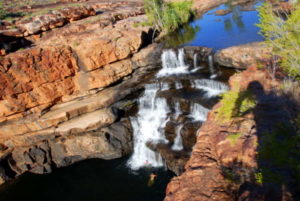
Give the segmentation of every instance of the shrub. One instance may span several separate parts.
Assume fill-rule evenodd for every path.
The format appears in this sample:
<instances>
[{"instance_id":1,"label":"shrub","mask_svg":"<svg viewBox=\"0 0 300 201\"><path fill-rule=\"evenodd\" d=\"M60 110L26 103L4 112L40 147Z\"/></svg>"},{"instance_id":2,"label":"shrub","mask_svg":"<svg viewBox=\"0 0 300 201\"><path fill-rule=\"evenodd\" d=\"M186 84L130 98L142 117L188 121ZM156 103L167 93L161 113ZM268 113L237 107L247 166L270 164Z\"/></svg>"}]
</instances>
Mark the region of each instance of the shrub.
<instances>
[{"instance_id":1,"label":"shrub","mask_svg":"<svg viewBox=\"0 0 300 201\"><path fill-rule=\"evenodd\" d=\"M258 8L260 18L260 22L256 25L261 28L261 34L265 37L267 45L272 48L273 54L281 59L280 64L282 68L288 75L300 79L300 5L295 5L294 10L290 14L286 14L284 18L278 13L273 13L272 7L269 3L265 3Z\"/></svg>"},{"instance_id":2,"label":"shrub","mask_svg":"<svg viewBox=\"0 0 300 201\"><path fill-rule=\"evenodd\" d=\"M228 135L227 138L230 142L232 144L230 145L234 145L238 142L236 141L243 135L240 133L232 133Z\"/></svg>"},{"instance_id":3,"label":"shrub","mask_svg":"<svg viewBox=\"0 0 300 201\"><path fill-rule=\"evenodd\" d=\"M252 109L256 106L256 103L253 94L249 91L243 91L233 90L228 92L227 92L222 95L221 105L222 106L217 109L217 119L223 122L229 121L234 117L239 117L241 116Z\"/></svg>"},{"instance_id":4,"label":"shrub","mask_svg":"<svg viewBox=\"0 0 300 201\"><path fill-rule=\"evenodd\" d=\"M193 12L191 8L192 6L192 1L188 1L178 2L167 3L162 0L144 0L144 6L145 10L148 20L149 24L150 24L155 27L156 30L161 31L167 32L171 32L177 29L184 24L188 22L193 15Z\"/></svg>"}]
</instances>

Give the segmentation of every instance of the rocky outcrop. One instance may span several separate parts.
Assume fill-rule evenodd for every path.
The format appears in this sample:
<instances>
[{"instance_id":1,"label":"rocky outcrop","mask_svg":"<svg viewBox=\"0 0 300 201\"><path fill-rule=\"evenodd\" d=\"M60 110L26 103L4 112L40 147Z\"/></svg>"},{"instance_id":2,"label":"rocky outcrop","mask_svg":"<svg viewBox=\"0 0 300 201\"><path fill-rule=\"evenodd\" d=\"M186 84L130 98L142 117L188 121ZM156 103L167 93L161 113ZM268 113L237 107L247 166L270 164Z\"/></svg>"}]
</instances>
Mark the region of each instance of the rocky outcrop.
<instances>
[{"instance_id":1,"label":"rocky outcrop","mask_svg":"<svg viewBox=\"0 0 300 201\"><path fill-rule=\"evenodd\" d=\"M264 71L260 71L255 68L248 68L247 70L231 77L230 82L231 87L235 86L239 83L240 90L251 90L257 101L257 105L252 112L240 117L235 117L231 121L227 122L219 120L216 115L221 104L217 104L209 114L208 119L201 128L198 135L196 144L193 149L192 155L185 167L185 172L180 176L173 179L168 186L165 201L181 201L188 200L192 201L217 200L292 200L291 195L293 195L293 177L287 175L286 169L279 170L279 166L271 166L274 157L260 159L266 156L266 148L262 147L267 145L269 137L266 133L275 132L277 125L289 125L291 114L287 108L291 107L291 103L281 96L275 94L274 91L278 86L278 82L271 78L268 72ZM275 182L267 172L275 169L278 175L282 174L286 181L290 181L284 184ZM272 154L275 151L269 150ZM285 184L286 188L281 187Z\"/></svg>"},{"instance_id":2,"label":"rocky outcrop","mask_svg":"<svg viewBox=\"0 0 300 201\"><path fill-rule=\"evenodd\" d=\"M107 3L94 3L90 4L97 12L101 10L99 16L94 16L73 22L66 26L46 32L40 35L32 35L26 39L35 45L30 48L11 53L0 59L0 122L0 184L25 172L31 172L40 174L50 172L54 168L66 166L83 159L92 158L112 159L122 157L132 152L132 130L128 115L134 108L134 100L127 101L126 97L136 95L141 92L143 82L149 70L156 68L160 57L161 46L157 44L150 44L154 35L151 28L135 26L145 19L141 7L129 8L130 2L125 3L119 2L107 8ZM78 19L71 13L65 13L69 20Z\"/></svg>"},{"instance_id":3,"label":"rocky outcrop","mask_svg":"<svg viewBox=\"0 0 300 201\"><path fill-rule=\"evenodd\" d=\"M66 96L71 95L92 89L105 87L127 75L131 74L133 69L133 64L131 59L124 60L132 55L149 42L147 38L152 36L151 28L126 28L125 26L138 21L138 17L136 20L128 20L128 24L126 22L118 23L113 27L93 32L77 34L67 40L62 39L63 42L58 41L56 45L52 44L43 43L39 46L14 53L4 57L0 62L1 76L0 102L1 114L1 118L38 107L44 108L61 101ZM121 60L119 63L112 63ZM34 68L30 68L33 64Z\"/></svg>"},{"instance_id":4,"label":"rocky outcrop","mask_svg":"<svg viewBox=\"0 0 300 201\"><path fill-rule=\"evenodd\" d=\"M5 180L19 175L28 171L38 174L49 173L54 168L66 166L83 159L92 158L112 159L121 157L132 152L132 129L129 120L125 119L122 121L105 128L101 128L98 124L98 129L93 130L88 132L83 132L82 128L74 130L77 127L75 126L72 132L77 133L70 136L66 135L58 137L60 135L50 135L46 137L47 131L39 132L41 133L31 134L33 138L45 138L34 143L33 143L30 135L26 135L27 141L24 141L22 146L15 147L3 156L1 161L3 170L2 178ZM80 122L82 126L85 122ZM51 133L50 128L47 132ZM28 146L25 146L26 142Z\"/></svg>"},{"instance_id":5,"label":"rocky outcrop","mask_svg":"<svg viewBox=\"0 0 300 201\"><path fill-rule=\"evenodd\" d=\"M231 47L221 50L215 54L214 59L219 65L226 67L231 67L241 69L245 69L249 66L257 65L257 64L265 62L271 58L270 52L271 54L271 52L270 48L266 47L262 42L252 42L254 43L250 43Z\"/></svg>"},{"instance_id":6,"label":"rocky outcrop","mask_svg":"<svg viewBox=\"0 0 300 201\"><path fill-rule=\"evenodd\" d=\"M15 177L27 171L37 173L45 173L50 171L54 168L69 165L77 161L90 158L114 159L129 154L132 150L132 130L131 125L128 119L122 118L128 109L124 105L130 104L126 102L117 104L117 102L141 90L144 77L148 73L147 69L155 68L159 62L160 50L159 46L155 45L151 45L133 56L130 60L131 66L134 71L131 79L127 79L117 85L98 90L87 91L79 98L75 95L73 99L67 99L63 102L55 105L42 111L38 110L30 114L16 115L14 119L2 122L0 126L0 145L1 149L0 154L0 166L3 170L2 177L3 182L7 180ZM154 60L150 60L143 58L147 55ZM32 149L38 149L38 151L31 152Z\"/></svg>"},{"instance_id":7,"label":"rocky outcrop","mask_svg":"<svg viewBox=\"0 0 300 201\"><path fill-rule=\"evenodd\" d=\"M26 36L48 30L63 26L64 24L90 16L95 15L96 11L91 7L87 6L80 6L78 7L70 7L54 11L49 11L49 13L44 15L33 17L35 18L23 21L17 23L18 28L23 32L24 36Z\"/></svg>"},{"instance_id":8,"label":"rocky outcrop","mask_svg":"<svg viewBox=\"0 0 300 201\"><path fill-rule=\"evenodd\" d=\"M0 33L6 40L1 40L0 51L0 56L8 54L9 52L13 52L21 48L25 48L31 45L41 38L42 38L50 32L58 33L58 37L64 34L64 31L73 33L82 32L87 29L92 30L96 29L98 26L102 28L115 23L118 21L131 17L144 14L142 6L140 2L121 2L123 1L105 2L94 1L84 4L63 4L66 8L56 7L44 8L41 6L37 6L43 8L42 12L49 10L47 13L26 19L16 19L15 24L6 23L10 25L0 31ZM38 7L34 11L26 10L23 12L38 12ZM61 29L64 25L69 25L65 29ZM61 28L59 30L55 30L56 28ZM82 19L89 17L83 21ZM58 2L57 6L60 5Z\"/></svg>"}]
</instances>

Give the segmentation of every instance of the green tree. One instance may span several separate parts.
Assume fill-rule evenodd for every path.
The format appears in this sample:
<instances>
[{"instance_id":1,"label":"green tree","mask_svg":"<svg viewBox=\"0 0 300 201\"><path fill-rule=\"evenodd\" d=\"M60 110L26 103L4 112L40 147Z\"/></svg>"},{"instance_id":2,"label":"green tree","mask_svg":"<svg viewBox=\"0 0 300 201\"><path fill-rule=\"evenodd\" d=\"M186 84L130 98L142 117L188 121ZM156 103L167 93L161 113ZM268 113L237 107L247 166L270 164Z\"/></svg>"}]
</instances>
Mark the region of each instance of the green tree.
<instances>
[{"instance_id":1,"label":"green tree","mask_svg":"<svg viewBox=\"0 0 300 201\"><path fill-rule=\"evenodd\" d=\"M282 17L279 13L273 12L272 5L268 3L264 3L261 7L258 8L260 18L260 22L257 26L261 28L261 34L265 37L267 45L272 48L273 54L280 58L280 65L282 68L288 75L298 79L300 78L300 5L295 5L293 9L290 14L285 14L286 17Z\"/></svg>"}]
</instances>

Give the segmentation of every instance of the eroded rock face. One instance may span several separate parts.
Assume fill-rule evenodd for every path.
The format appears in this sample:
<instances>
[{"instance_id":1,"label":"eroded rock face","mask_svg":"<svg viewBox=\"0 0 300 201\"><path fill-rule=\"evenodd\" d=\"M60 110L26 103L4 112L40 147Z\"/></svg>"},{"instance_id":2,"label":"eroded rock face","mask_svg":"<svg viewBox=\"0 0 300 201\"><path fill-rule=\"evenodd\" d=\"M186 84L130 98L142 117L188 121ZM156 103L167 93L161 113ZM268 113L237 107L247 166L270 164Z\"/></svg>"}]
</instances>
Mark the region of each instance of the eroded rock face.
<instances>
[{"instance_id":1,"label":"eroded rock face","mask_svg":"<svg viewBox=\"0 0 300 201\"><path fill-rule=\"evenodd\" d=\"M39 46L14 53L3 58L0 62L0 75L2 88L0 88L0 106L1 110L0 117L4 117L30 109L40 107L44 108L59 102L66 96L97 88L102 88L107 86L132 73L134 67L131 59L125 60L149 42L146 38L152 36L151 28L127 28L138 20L138 18L135 20L129 20L126 29L125 22L115 24L115 28L110 27L100 32L96 29L94 33L84 33L74 36L63 42L56 45L44 43ZM80 42L80 45L76 46L75 42ZM110 63L122 60L118 63L110 64ZM71 48L68 44L72 44Z\"/></svg>"},{"instance_id":2,"label":"eroded rock face","mask_svg":"<svg viewBox=\"0 0 300 201\"><path fill-rule=\"evenodd\" d=\"M258 102L256 107L252 112L247 114L242 117L237 117L228 122L221 121L216 117L217 109L221 106L219 102L209 114L208 118L199 131L196 144L193 149L192 155L185 167L185 172L180 176L173 179L168 186L165 201L183 201L187 200L192 201L221 200L219 201L240 200L292 200L291 196L293 188L293 180L289 178L291 183L286 185L290 187L282 190L280 184L264 182L263 186L257 179L257 171L261 168L265 168L267 161L258 160L261 149L258 149L258 144L262 144L265 139L266 132L271 132L276 126L280 122L284 124L289 122L290 114L286 109L291 103L285 102L283 98L275 95L273 90L279 86L278 82L272 78L267 71L260 71L255 68L248 68L247 70L231 77L230 82L231 87L236 86L237 82L241 90L251 90L254 94ZM286 172L284 172L285 177L287 177ZM271 162L274 159L270 158Z\"/></svg>"},{"instance_id":3,"label":"eroded rock face","mask_svg":"<svg viewBox=\"0 0 300 201\"><path fill-rule=\"evenodd\" d=\"M52 171L52 168L66 166L78 161L89 158L113 159L118 158L131 153L132 149L132 130L130 122L127 118L121 121L105 128L101 128L88 132L78 132L74 135L58 137L51 136L51 137L35 144L32 146L23 146L14 148L11 152L2 158L1 163L7 163L6 168L2 176L4 180L8 177L14 177L28 171L38 174L48 173Z\"/></svg>"},{"instance_id":4,"label":"eroded rock face","mask_svg":"<svg viewBox=\"0 0 300 201\"><path fill-rule=\"evenodd\" d=\"M55 11L52 11L47 14L39 16L37 16L32 19L22 22L22 21L18 23L18 28L23 32L25 36L38 33L42 31L46 31L57 27L60 27L69 22L81 19L86 17L91 16L96 14L95 10L92 7L88 6L80 6L78 7L69 7Z\"/></svg>"},{"instance_id":5,"label":"eroded rock face","mask_svg":"<svg viewBox=\"0 0 300 201\"><path fill-rule=\"evenodd\" d=\"M135 2L121 2L115 3L91 3L92 8L98 11L99 15L73 22L66 26L26 38L36 45L30 48L6 55L0 61L0 112L0 183L14 178L25 172L33 172L39 174L51 172L53 168L62 167L84 159L91 158L114 159L130 154L132 150L132 130L130 122L125 113L130 113L131 108L122 106L127 103L126 97L139 92L143 88L139 84L143 82L148 71L156 67L160 60L161 46L157 44L149 45L152 41L153 33L150 27L135 26L145 19L141 6L134 8ZM62 14L68 21L77 20L81 10L77 14L65 9L66 13ZM43 32L54 27L45 24L41 28ZM49 18L43 18L44 22L49 22Z\"/></svg>"},{"instance_id":6,"label":"eroded rock face","mask_svg":"<svg viewBox=\"0 0 300 201\"><path fill-rule=\"evenodd\" d=\"M245 69L250 66L256 65L260 62L264 62L270 59L271 57L270 52L271 54L271 52L270 48L266 47L262 42L253 42L255 43L250 43L231 47L221 50L215 54L214 58L216 62L222 66L229 67L231 67L241 69Z\"/></svg>"}]
</instances>

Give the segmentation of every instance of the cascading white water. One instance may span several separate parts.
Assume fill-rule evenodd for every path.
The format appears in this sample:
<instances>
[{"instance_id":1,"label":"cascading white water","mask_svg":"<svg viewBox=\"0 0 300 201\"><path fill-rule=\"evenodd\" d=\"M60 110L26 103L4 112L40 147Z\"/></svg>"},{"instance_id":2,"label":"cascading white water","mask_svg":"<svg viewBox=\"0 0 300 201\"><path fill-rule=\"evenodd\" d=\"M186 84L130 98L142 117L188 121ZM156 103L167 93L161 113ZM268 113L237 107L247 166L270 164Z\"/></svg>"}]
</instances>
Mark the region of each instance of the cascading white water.
<instances>
[{"instance_id":1,"label":"cascading white water","mask_svg":"<svg viewBox=\"0 0 300 201\"><path fill-rule=\"evenodd\" d=\"M175 115L174 113L175 118L176 120L181 113L180 104L181 103L177 102L175 104Z\"/></svg>"},{"instance_id":2,"label":"cascading white water","mask_svg":"<svg viewBox=\"0 0 300 201\"><path fill-rule=\"evenodd\" d=\"M160 78L156 83L146 85L144 95L139 98L139 110L136 117L131 118L134 134L134 150L133 154L127 163L130 168L134 170L147 166L156 167L160 167L164 166L164 162L160 154L153 151L148 147L149 145L154 146L159 143L168 143L168 141L165 137L164 132L164 127L169 120L177 122L177 123L181 121L179 117L181 115L187 115L181 112L180 102L176 101L174 105L172 114L165 98L161 98L156 96L158 92L162 91L169 90L172 85L171 81L163 82L164 78ZM167 50L162 53L162 62L163 68L157 73L156 77L162 77L175 74L189 73L198 68L203 68L198 66L197 65L197 54L194 55L194 69L189 72L188 67L184 61L184 50L180 49L177 56L174 50ZM207 79L200 79L198 80L194 80L191 84L193 88L204 90L208 98L213 97L229 89L228 86L220 82ZM198 103L193 103L190 107L190 112L188 115L193 121L205 121L209 110ZM176 152L183 149L181 132L183 125L182 123L176 127L176 135L173 146L170 148ZM181 80L174 82L176 90L184 88ZM212 57L209 58L211 72L214 72Z\"/></svg>"},{"instance_id":3,"label":"cascading white water","mask_svg":"<svg viewBox=\"0 0 300 201\"><path fill-rule=\"evenodd\" d=\"M198 53L196 53L193 55L193 59L194 69L195 69L199 66L197 65L198 61Z\"/></svg>"},{"instance_id":4,"label":"cascading white water","mask_svg":"<svg viewBox=\"0 0 300 201\"><path fill-rule=\"evenodd\" d=\"M183 126L184 125L179 125L176 129L176 137L175 137L173 146L170 148L175 151L179 151L183 149L182 137L180 133Z\"/></svg>"},{"instance_id":5,"label":"cascading white water","mask_svg":"<svg viewBox=\"0 0 300 201\"><path fill-rule=\"evenodd\" d=\"M185 56L184 51L183 49L179 49L178 53L178 57L176 54L174 50L164 50L161 58L162 62L163 68L158 72L157 77L162 77L174 74L179 74L188 73L188 67L185 63L184 58Z\"/></svg>"},{"instance_id":6,"label":"cascading white water","mask_svg":"<svg viewBox=\"0 0 300 201\"><path fill-rule=\"evenodd\" d=\"M198 80L194 80L192 83L192 87L195 88L204 90L206 92L206 96L209 97L217 96L218 95L230 89L229 88L226 84L225 84L221 82L213 80L205 79L202 79Z\"/></svg>"},{"instance_id":7,"label":"cascading white water","mask_svg":"<svg viewBox=\"0 0 300 201\"><path fill-rule=\"evenodd\" d=\"M161 83L160 85L160 89L158 90L163 91L171 89L170 88L169 84L167 83Z\"/></svg>"},{"instance_id":8,"label":"cascading white water","mask_svg":"<svg viewBox=\"0 0 300 201\"><path fill-rule=\"evenodd\" d=\"M175 88L178 89L184 88L183 87L183 86L181 82L176 82L175 84Z\"/></svg>"},{"instance_id":9,"label":"cascading white water","mask_svg":"<svg viewBox=\"0 0 300 201\"><path fill-rule=\"evenodd\" d=\"M195 103L191 105L191 107L190 112L191 110L190 117L191 117L196 121L202 121L202 122L206 121L207 115L209 111L210 110L197 103Z\"/></svg>"},{"instance_id":10,"label":"cascading white water","mask_svg":"<svg viewBox=\"0 0 300 201\"><path fill-rule=\"evenodd\" d=\"M143 96L139 100L139 111L136 118L132 118L132 124L134 132L134 150L133 154L129 160L128 165L131 169L136 170L140 168L145 166L160 167L164 165L163 161L160 155L147 147L147 143L154 143L160 142L167 143L166 139L163 132L160 131L164 128L167 121L167 114L169 111L169 109L165 99L156 97L156 94L159 89L159 84L149 84L145 86L145 91Z\"/></svg>"},{"instance_id":11,"label":"cascading white water","mask_svg":"<svg viewBox=\"0 0 300 201\"><path fill-rule=\"evenodd\" d=\"M213 59L213 56L211 55L208 56L208 61L210 74L210 78L213 79L217 77L219 75L216 73L215 72Z\"/></svg>"},{"instance_id":12,"label":"cascading white water","mask_svg":"<svg viewBox=\"0 0 300 201\"><path fill-rule=\"evenodd\" d=\"M199 70L205 68L202 66L198 66L198 53L195 53L193 56L193 60L194 68L189 72L193 73Z\"/></svg>"}]
</instances>

